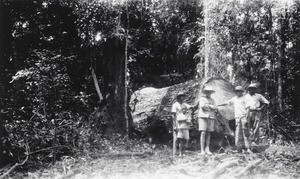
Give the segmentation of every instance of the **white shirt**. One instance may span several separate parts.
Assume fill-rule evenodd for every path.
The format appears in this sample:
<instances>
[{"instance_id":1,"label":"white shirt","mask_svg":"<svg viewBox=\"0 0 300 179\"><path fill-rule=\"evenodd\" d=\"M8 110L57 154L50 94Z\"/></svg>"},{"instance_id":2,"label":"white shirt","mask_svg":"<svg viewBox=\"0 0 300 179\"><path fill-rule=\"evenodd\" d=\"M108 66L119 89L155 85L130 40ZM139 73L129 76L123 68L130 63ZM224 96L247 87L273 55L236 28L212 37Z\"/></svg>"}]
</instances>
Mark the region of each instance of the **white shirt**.
<instances>
[{"instance_id":1,"label":"white shirt","mask_svg":"<svg viewBox=\"0 0 300 179\"><path fill-rule=\"evenodd\" d=\"M261 103L268 104L269 104L269 101L264 97L260 94L256 93L252 95L250 95L249 93L245 95L247 103L246 107L252 110L254 110L260 107Z\"/></svg>"},{"instance_id":2,"label":"white shirt","mask_svg":"<svg viewBox=\"0 0 300 179\"><path fill-rule=\"evenodd\" d=\"M232 98L225 103L229 105L234 105L234 108L235 118L245 117L247 114L247 102L245 96L241 96L241 97L236 96Z\"/></svg>"},{"instance_id":3,"label":"white shirt","mask_svg":"<svg viewBox=\"0 0 300 179\"><path fill-rule=\"evenodd\" d=\"M190 110L191 106L185 103L180 104L179 102L175 102L172 106L172 108L171 112L176 114L176 118L177 126L178 129L188 129L189 127L188 122L190 121L190 117L189 114L183 114L182 110L182 106L185 105L188 110L189 108Z\"/></svg>"},{"instance_id":4,"label":"white shirt","mask_svg":"<svg viewBox=\"0 0 300 179\"><path fill-rule=\"evenodd\" d=\"M200 97L199 101L199 105L200 105L198 117L203 118L209 118L214 119L216 118L215 113L215 111L208 107L211 106L209 105L215 106L215 102L212 98L208 98L204 96L202 97Z\"/></svg>"}]
</instances>

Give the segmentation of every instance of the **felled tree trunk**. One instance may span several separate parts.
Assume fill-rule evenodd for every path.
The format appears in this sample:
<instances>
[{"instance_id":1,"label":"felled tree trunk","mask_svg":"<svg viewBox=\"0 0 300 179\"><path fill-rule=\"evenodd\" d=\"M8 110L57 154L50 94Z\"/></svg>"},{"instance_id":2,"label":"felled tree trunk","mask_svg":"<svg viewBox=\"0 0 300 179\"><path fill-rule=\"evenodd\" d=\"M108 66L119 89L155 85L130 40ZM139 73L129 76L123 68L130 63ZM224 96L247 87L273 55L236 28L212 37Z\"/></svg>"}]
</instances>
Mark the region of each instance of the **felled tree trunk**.
<instances>
[{"instance_id":1,"label":"felled tree trunk","mask_svg":"<svg viewBox=\"0 0 300 179\"><path fill-rule=\"evenodd\" d=\"M221 78L215 77L213 78L195 79L187 82L164 88L158 89L149 87L141 89L133 93L131 97L130 105L132 113L133 120L136 125L141 126L140 124L150 118L165 121L170 132L172 131L171 127L172 127L170 118L171 114L171 108L172 104L176 101L176 96L179 92L183 92L187 95L186 102L192 105L198 104L199 98L204 95L201 91L202 87L207 84L212 86L215 91L212 95L212 97L215 101L217 105L228 100L234 96L234 88L232 84ZM215 126L215 130L216 136L232 136L233 134L229 127L228 120L233 119L234 115L233 106L223 106L219 108L219 114L216 120ZM192 119L197 120L198 109L192 115ZM141 129L146 128L148 127L144 125ZM218 144L212 144L215 145L220 145Z\"/></svg>"}]
</instances>

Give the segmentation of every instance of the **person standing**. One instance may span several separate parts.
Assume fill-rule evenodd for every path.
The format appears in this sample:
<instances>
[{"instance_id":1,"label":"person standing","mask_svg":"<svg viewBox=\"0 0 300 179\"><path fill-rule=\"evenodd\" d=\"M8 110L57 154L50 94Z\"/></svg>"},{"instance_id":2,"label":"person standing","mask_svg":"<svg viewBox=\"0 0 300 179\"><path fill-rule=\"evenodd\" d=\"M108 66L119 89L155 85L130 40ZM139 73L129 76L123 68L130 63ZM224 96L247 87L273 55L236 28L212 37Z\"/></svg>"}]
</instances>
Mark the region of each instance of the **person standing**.
<instances>
[{"instance_id":1,"label":"person standing","mask_svg":"<svg viewBox=\"0 0 300 179\"><path fill-rule=\"evenodd\" d=\"M201 155L208 154L212 154L210 151L210 142L211 134L214 130L214 125L216 116L215 114L215 110L217 110L217 106L215 105L215 101L211 98L211 94L215 92L210 86L205 86L201 92L205 95L200 97L199 102L199 113L198 118L199 130L201 133L200 137L200 141Z\"/></svg>"},{"instance_id":2,"label":"person standing","mask_svg":"<svg viewBox=\"0 0 300 179\"><path fill-rule=\"evenodd\" d=\"M174 154L176 153L176 149L175 151L176 145L176 141L178 138L179 146L179 156L183 156L184 150L185 152L185 147L188 142L189 138L189 130L191 121L191 117L188 113L189 108L190 109L194 109L198 106L193 107L190 105L184 102L186 95L182 93L179 93L176 98L178 100L172 105L172 109L171 111L173 118L173 126L174 124L177 131L177 136L175 137L174 135Z\"/></svg>"},{"instance_id":3,"label":"person standing","mask_svg":"<svg viewBox=\"0 0 300 179\"><path fill-rule=\"evenodd\" d=\"M250 149L249 137L250 133L250 127L248 122L247 119L248 112L247 107L247 102L244 95L243 96L244 91L243 87L239 86L236 86L235 89L236 96L235 96L226 102L222 103L217 106L233 105L234 107L234 114L236 123L235 138L235 144L238 149L240 151L244 149L249 153L253 153Z\"/></svg>"},{"instance_id":4,"label":"person standing","mask_svg":"<svg viewBox=\"0 0 300 179\"><path fill-rule=\"evenodd\" d=\"M257 88L258 90L257 84L256 84L253 83L248 86L248 91L249 93L244 96L246 97L248 112L249 110L248 119L250 124L251 134L250 138L251 142L254 142L254 144L258 144L259 136L259 129L261 121L261 112L263 108L269 104L269 102L265 97L258 93L257 92Z\"/></svg>"}]
</instances>

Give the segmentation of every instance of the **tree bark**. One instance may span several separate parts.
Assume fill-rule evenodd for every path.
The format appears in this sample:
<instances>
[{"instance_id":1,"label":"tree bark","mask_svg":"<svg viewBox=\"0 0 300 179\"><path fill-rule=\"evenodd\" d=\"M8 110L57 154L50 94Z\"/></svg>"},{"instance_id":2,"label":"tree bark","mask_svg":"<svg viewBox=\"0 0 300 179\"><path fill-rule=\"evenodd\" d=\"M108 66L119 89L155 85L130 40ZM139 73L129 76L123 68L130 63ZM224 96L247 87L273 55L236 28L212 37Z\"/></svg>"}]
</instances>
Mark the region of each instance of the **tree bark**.
<instances>
[{"instance_id":1,"label":"tree bark","mask_svg":"<svg viewBox=\"0 0 300 179\"><path fill-rule=\"evenodd\" d=\"M280 112L284 111L283 110L282 97L282 65L281 60L282 62L281 58L279 58L278 63L278 107Z\"/></svg>"},{"instance_id":2,"label":"tree bark","mask_svg":"<svg viewBox=\"0 0 300 179\"><path fill-rule=\"evenodd\" d=\"M207 174L206 174L204 178L206 177L209 178L214 179L220 177L220 175L221 175L226 172L226 169L229 168L233 167L238 165L238 159L234 159L236 160L229 161L222 163L215 167L215 169L210 172Z\"/></svg>"},{"instance_id":3,"label":"tree bark","mask_svg":"<svg viewBox=\"0 0 300 179\"><path fill-rule=\"evenodd\" d=\"M116 130L121 132L125 134L127 133L127 125L129 129L131 124L132 124L130 115L128 118L129 109L128 111L128 101L127 90L125 87L127 88L126 79L125 74L126 76L125 65L125 48L126 42L122 39L117 36L107 39L107 40L103 50L104 60L105 58L106 70L105 68L107 74L106 77L109 81L109 97L107 100L109 112L112 118L111 122L111 126L107 127L112 127ZM126 115L128 119L125 118L125 114Z\"/></svg>"},{"instance_id":4,"label":"tree bark","mask_svg":"<svg viewBox=\"0 0 300 179\"><path fill-rule=\"evenodd\" d=\"M10 87L9 82L11 80L11 76L9 74L11 73L13 66L11 65L9 60L12 46L11 44L12 40L12 28L10 28L10 23L9 23L12 17L10 15L9 8L7 9L5 8L4 1L0 1L0 101L1 99L0 105L0 109L5 109L5 107L7 107L5 103L5 98L8 98ZM8 141L4 144L4 143L1 139L0 145L0 168L11 162L11 158L8 156L8 152L4 150L6 150L7 145L10 145ZM4 126L5 122L8 118L8 116L4 110L0 110L0 139L8 136L8 134Z\"/></svg>"},{"instance_id":5,"label":"tree bark","mask_svg":"<svg viewBox=\"0 0 300 179\"><path fill-rule=\"evenodd\" d=\"M0 2L0 65L1 73L5 72L4 71L4 63L3 65L4 57L4 41L5 37L3 31L4 33L4 14L3 12L4 8L2 4L2 2ZM4 122L3 124L4 119L1 110L0 113L0 139L1 139L5 136L4 133ZM0 91L1 89L0 95L0 99L2 100L4 95L3 94L2 90L4 90L3 84L4 80L4 75L2 74L0 74ZM0 146L0 161L5 161L5 156L3 155L4 147L1 141ZM2 109L3 108L2 104L0 104L0 108ZM0 167L2 167L2 164L0 164Z\"/></svg>"},{"instance_id":6,"label":"tree bark","mask_svg":"<svg viewBox=\"0 0 300 179\"><path fill-rule=\"evenodd\" d=\"M124 76L125 80L124 85L124 105L123 103L124 109L124 116L126 123L126 131L127 141L129 138L129 132L130 134L129 128L130 130L129 123L129 119L127 114L128 104L128 94L127 85L128 81L127 77L127 73L128 51L128 44L129 26L129 19L128 4L128 0L126 0L126 7L127 25L126 31L125 48L125 54L124 71Z\"/></svg>"},{"instance_id":7,"label":"tree bark","mask_svg":"<svg viewBox=\"0 0 300 179\"><path fill-rule=\"evenodd\" d=\"M210 39L209 20L209 9L210 1L206 0L208 1L203 1L204 11L204 16L205 32L205 44L204 51L205 49L204 66L204 77L208 77L209 75L209 66L210 50Z\"/></svg>"},{"instance_id":8,"label":"tree bark","mask_svg":"<svg viewBox=\"0 0 300 179\"><path fill-rule=\"evenodd\" d=\"M262 160L260 159L253 161L249 163L248 164L245 168L244 168L238 173L233 176L237 178L240 177L252 168L256 167Z\"/></svg>"},{"instance_id":9,"label":"tree bark","mask_svg":"<svg viewBox=\"0 0 300 179\"><path fill-rule=\"evenodd\" d=\"M173 128L171 114L171 109L172 105L176 100L176 95L180 92L184 92L187 96L185 101L189 104L194 105L198 103L199 99L203 94L201 91L204 85L209 85L213 87L216 91L212 96L216 103L216 104L220 104L230 99L235 95L234 90L234 86L227 81L221 78L207 78L203 79L197 79L193 80L167 87L158 89L156 88L147 87L134 92L131 98L130 106L132 110L132 115L133 119L136 124L141 124L141 130L145 132L149 126L143 123L149 119L152 119L158 122L152 122L149 125L151 128L156 129L162 124L158 121L165 121L165 127L170 138L172 137L172 130ZM220 115L217 115L217 118L215 122L215 133L220 134L218 140L212 140L211 144L217 147L220 143L222 136L226 135L231 136L232 132L229 127L228 120L234 119L234 112L232 106L223 106L218 109ZM198 110L195 111L191 113L191 117L195 123L194 126L196 131L197 127ZM189 135L192 137L198 135L197 132ZM163 136L155 136L161 138L162 140Z\"/></svg>"},{"instance_id":10,"label":"tree bark","mask_svg":"<svg viewBox=\"0 0 300 179\"><path fill-rule=\"evenodd\" d=\"M236 52L236 48L235 44L232 51L232 55L230 60L231 70L229 74L229 79L230 83L235 84L235 67L236 55L237 57Z\"/></svg>"},{"instance_id":11,"label":"tree bark","mask_svg":"<svg viewBox=\"0 0 300 179\"><path fill-rule=\"evenodd\" d=\"M278 104L278 108L281 113L283 110L283 100L282 87L283 83L282 78L282 61L284 60L285 56L285 32L284 17L280 17L279 22L279 43L280 47L278 52L278 56L279 56L277 65L278 67L277 71L278 73L278 91L277 89L278 96L278 100L277 98Z\"/></svg>"},{"instance_id":12,"label":"tree bark","mask_svg":"<svg viewBox=\"0 0 300 179\"><path fill-rule=\"evenodd\" d=\"M101 92L97 78L93 68L91 68L92 77L93 79L95 88L97 92L99 99L100 104L103 99L103 96Z\"/></svg>"}]
</instances>

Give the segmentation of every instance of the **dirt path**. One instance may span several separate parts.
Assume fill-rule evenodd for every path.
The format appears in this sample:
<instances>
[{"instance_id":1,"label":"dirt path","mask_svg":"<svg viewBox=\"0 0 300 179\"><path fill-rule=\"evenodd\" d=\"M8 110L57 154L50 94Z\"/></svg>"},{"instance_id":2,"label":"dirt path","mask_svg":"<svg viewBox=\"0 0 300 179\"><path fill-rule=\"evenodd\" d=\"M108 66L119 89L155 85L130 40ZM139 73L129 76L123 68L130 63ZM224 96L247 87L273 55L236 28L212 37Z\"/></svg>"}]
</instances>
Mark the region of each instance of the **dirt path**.
<instances>
[{"instance_id":1,"label":"dirt path","mask_svg":"<svg viewBox=\"0 0 300 179\"><path fill-rule=\"evenodd\" d=\"M100 178L134 178L138 179L159 178L206 178L267 178L300 178L300 159L297 153L290 155L282 154L277 154L271 151L270 153L254 154L229 153L215 154L208 156L202 156L195 152L189 150L183 158L175 157L173 160L170 148L159 148L143 155L134 156L118 154L105 154L101 155L95 153L92 155L75 158L68 157L49 168L32 173L29 172L25 178L47 179L45 178L66 179L72 178L79 179L85 179L89 178L93 179Z\"/></svg>"}]
</instances>

